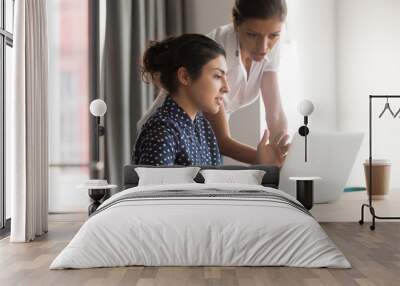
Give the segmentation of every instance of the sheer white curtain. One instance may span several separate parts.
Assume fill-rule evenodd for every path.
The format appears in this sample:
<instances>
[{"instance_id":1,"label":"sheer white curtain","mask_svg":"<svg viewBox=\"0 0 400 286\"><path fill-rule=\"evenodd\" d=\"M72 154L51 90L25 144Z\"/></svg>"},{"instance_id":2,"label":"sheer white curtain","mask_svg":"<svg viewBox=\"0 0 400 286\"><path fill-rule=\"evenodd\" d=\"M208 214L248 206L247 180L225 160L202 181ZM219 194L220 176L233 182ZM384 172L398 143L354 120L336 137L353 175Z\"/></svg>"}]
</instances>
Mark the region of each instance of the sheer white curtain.
<instances>
[{"instance_id":1,"label":"sheer white curtain","mask_svg":"<svg viewBox=\"0 0 400 286\"><path fill-rule=\"evenodd\" d=\"M47 0L20 0L15 2L15 24L14 53L13 92L8 100L8 108L6 112L7 136L6 148L7 152L6 163L9 169L7 173L11 192L11 233L10 242L28 242L47 231L48 222L47 218L48 208L48 138L47 134L48 58L47 29Z\"/></svg>"}]
</instances>

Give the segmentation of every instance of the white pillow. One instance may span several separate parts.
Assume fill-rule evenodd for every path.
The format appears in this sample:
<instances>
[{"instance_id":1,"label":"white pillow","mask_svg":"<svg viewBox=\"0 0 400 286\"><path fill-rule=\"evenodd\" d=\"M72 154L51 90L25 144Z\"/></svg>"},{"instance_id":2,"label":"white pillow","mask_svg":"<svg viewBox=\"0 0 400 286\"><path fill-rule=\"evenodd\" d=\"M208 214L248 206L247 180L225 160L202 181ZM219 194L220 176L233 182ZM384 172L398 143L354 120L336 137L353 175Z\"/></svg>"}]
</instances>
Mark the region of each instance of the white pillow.
<instances>
[{"instance_id":1,"label":"white pillow","mask_svg":"<svg viewBox=\"0 0 400 286\"><path fill-rule=\"evenodd\" d=\"M225 170L209 169L199 171L204 178L206 183L231 183L244 184L257 185L261 185L264 176L266 172L261 170Z\"/></svg>"},{"instance_id":2,"label":"white pillow","mask_svg":"<svg viewBox=\"0 0 400 286\"><path fill-rule=\"evenodd\" d=\"M197 167L189 167L167 168L154 168L138 167L134 169L138 175L139 179L138 186L155 185L176 184L191 183L195 183L194 179L201 168Z\"/></svg>"}]
</instances>

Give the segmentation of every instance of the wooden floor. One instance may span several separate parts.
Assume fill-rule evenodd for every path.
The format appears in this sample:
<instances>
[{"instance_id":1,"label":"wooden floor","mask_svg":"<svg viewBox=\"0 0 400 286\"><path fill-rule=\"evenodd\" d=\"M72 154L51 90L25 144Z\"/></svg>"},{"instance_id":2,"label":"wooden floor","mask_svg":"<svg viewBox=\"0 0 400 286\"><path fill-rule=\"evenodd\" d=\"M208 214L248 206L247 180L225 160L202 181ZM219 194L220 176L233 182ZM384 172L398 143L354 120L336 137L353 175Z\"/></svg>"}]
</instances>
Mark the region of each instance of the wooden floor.
<instances>
[{"instance_id":1,"label":"wooden floor","mask_svg":"<svg viewBox=\"0 0 400 286\"><path fill-rule=\"evenodd\" d=\"M59 216L51 221L49 233L43 237L29 244L10 244L7 238L0 241L0 286L35 285L50 285L54 286L65 285L71 286L78 285L138 285L142 286L157 285L177 286L182 285L254 285L258 286L265 285L380 285L385 286L400 285L400 222L378 222L375 232L369 231L368 224L361 226L356 223L343 222L337 223L320 223L328 234L343 252L352 264L353 268L348 270L334 269L312 269L281 267L135 267L109 268L82 270L48 270L49 264L74 235L82 224L79 218L71 220L64 220Z\"/></svg>"},{"instance_id":2,"label":"wooden floor","mask_svg":"<svg viewBox=\"0 0 400 286\"><path fill-rule=\"evenodd\" d=\"M326 204L315 204L311 211L312 215L320 222L355 222L360 219L361 209L361 205L368 202L368 197L366 191L362 192L357 192L343 193L338 201L333 202ZM390 191L383 200L374 200L373 203L376 215L383 217L384 216L400 217L400 189L391 189ZM369 209L365 208L365 220L371 221L371 217Z\"/></svg>"}]
</instances>

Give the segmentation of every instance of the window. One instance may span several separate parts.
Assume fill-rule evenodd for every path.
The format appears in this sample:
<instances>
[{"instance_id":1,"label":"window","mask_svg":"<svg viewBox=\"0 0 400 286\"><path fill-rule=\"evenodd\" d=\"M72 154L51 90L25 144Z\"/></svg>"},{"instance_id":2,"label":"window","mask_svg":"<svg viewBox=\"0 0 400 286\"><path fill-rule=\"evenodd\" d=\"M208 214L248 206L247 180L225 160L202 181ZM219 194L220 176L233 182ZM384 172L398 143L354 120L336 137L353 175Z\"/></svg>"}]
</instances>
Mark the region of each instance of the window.
<instances>
[{"instance_id":1,"label":"window","mask_svg":"<svg viewBox=\"0 0 400 286\"><path fill-rule=\"evenodd\" d=\"M88 1L74 0L53 0L48 2L49 65L49 185L49 212L58 212L86 211L89 201L87 193L75 187L81 184L89 178L89 89L88 70L89 66Z\"/></svg>"},{"instance_id":2,"label":"window","mask_svg":"<svg viewBox=\"0 0 400 286\"><path fill-rule=\"evenodd\" d=\"M13 58L12 54L13 40L14 5L14 0L0 0L0 228L1 230L0 235L5 232L9 232L10 218L11 217L10 210L10 193L5 187L5 133L6 129L5 120L5 113L6 97L9 97L11 93L12 83L12 74Z\"/></svg>"}]
</instances>

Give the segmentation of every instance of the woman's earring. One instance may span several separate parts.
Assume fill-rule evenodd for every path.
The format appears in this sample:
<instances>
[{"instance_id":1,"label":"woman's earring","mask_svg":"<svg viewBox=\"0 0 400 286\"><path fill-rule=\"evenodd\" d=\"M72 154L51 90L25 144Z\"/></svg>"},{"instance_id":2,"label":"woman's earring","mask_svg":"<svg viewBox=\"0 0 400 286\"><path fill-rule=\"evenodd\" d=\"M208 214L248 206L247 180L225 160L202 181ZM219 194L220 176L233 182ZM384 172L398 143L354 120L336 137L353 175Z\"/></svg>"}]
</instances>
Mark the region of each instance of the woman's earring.
<instances>
[{"instance_id":1,"label":"woman's earring","mask_svg":"<svg viewBox=\"0 0 400 286\"><path fill-rule=\"evenodd\" d=\"M239 50L236 50L235 54L237 58L238 56L239 58Z\"/></svg>"}]
</instances>

